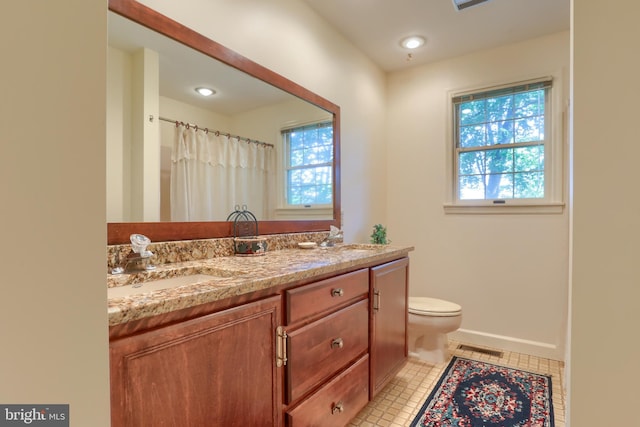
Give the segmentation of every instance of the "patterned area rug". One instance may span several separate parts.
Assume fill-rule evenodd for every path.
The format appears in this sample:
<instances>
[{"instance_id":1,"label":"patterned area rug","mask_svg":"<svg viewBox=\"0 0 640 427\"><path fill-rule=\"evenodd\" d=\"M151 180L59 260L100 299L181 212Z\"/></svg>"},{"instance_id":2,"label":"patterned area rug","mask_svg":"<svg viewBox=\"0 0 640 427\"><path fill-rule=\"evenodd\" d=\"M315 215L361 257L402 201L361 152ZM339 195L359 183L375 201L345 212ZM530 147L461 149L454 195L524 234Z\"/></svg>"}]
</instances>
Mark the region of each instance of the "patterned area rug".
<instances>
[{"instance_id":1,"label":"patterned area rug","mask_svg":"<svg viewBox=\"0 0 640 427\"><path fill-rule=\"evenodd\" d=\"M444 426L467 427L554 427L551 378L552 377L464 358L454 357L412 423L410 427L440 427Z\"/></svg>"}]
</instances>

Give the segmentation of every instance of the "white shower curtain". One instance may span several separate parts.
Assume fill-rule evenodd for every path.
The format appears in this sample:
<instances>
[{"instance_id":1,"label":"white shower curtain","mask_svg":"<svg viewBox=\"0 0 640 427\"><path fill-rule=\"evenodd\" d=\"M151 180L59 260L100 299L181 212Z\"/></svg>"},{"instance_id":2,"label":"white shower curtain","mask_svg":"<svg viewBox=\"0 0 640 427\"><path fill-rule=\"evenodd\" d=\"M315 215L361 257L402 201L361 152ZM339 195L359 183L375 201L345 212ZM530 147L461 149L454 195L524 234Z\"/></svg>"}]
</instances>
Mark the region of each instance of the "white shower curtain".
<instances>
[{"instance_id":1,"label":"white shower curtain","mask_svg":"<svg viewBox=\"0 0 640 427\"><path fill-rule=\"evenodd\" d=\"M172 154L171 177L171 221L224 221L236 206L245 206L260 220L269 219L273 206L271 201L276 196L268 193L274 188L275 181L274 166L275 158L272 146L246 141L213 132L180 125L176 126Z\"/></svg>"}]
</instances>

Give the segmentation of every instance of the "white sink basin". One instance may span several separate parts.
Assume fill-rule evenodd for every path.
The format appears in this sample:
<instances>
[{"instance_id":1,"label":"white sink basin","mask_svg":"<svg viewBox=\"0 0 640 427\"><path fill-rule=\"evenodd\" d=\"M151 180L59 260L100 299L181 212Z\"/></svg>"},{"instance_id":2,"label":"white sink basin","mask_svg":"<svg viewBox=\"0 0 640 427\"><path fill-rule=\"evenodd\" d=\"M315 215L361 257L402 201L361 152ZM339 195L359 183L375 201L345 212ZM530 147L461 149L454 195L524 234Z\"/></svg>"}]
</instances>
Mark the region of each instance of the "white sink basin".
<instances>
[{"instance_id":1,"label":"white sink basin","mask_svg":"<svg viewBox=\"0 0 640 427\"><path fill-rule=\"evenodd\" d=\"M190 275L178 276L169 278L159 279L124 286L112 287L108 288L108 298L124 297L137 294L141 294L159 290L174 288L182 286L195 284L223 278L222 277L205 274L194 274Z\"/></svg>"}]
</instances>

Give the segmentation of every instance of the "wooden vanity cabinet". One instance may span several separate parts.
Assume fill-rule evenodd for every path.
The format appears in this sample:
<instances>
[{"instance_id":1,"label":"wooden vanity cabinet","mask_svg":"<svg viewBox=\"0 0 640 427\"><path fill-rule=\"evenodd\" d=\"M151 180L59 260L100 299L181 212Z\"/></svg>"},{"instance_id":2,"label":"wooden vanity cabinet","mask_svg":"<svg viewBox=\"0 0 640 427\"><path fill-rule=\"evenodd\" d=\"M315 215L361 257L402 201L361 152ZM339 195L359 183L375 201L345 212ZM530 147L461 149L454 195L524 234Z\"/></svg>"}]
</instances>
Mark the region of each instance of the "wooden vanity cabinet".
<instances>
[{"instance_id":1,"label":"wooden vanity cabinet","mask_svg":"<svg viewBox=\"0 0 640 427\"><path fill-rule=\"evenodd\" d=\"M370 268L371 293L370 328L370 400L397 374L407 360L408 354L407 338L409 258L404 258Z\"/></svg>"},{"instance_id":2,"label":"wooden vanity cabinet","mask_svg":"<svg viewBox=\"0 0 640 427\"><path fill-rule=\"evenodd\" d=\"M283 371L275 365L275 331L281 320L281 298L277 296L254 302L128 337L110 342L111 382L111 407L112 427L181 426L282 426L281 388Z\"/></svg>"},{"instance_id":3,"label":"wooden vanity cabinet","mask_svg":"<svg viewBox=\"0 0 640 427\"><path fill-rule=\"evenodd\" d=\"M111 392L111 417L113 427L182 426L318 426L337 427L346 425L400 369L407 358L407 319L408 257L376 266L364 268L312 283L281 289L280 294L219 311L207 312L187 320L171 317L171 323L160 323L127 334L114 334L110 344Z\"/></svg>"}]
</instances>

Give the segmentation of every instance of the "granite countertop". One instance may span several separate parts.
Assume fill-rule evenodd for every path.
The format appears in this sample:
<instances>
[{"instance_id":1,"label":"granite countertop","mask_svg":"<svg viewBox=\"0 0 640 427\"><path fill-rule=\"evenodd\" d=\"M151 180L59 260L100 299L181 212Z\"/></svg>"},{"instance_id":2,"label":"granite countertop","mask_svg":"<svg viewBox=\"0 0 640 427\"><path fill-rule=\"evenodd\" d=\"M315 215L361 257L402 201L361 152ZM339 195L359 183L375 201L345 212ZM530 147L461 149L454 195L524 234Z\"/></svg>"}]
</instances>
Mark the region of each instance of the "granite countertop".
<instances>
[{"instance_id":1,"label":"granite countertop","mask_svg":"<svg viewBox=\"0 0 640 427\"><path fill-rule=\"evenodd\" d=\"M179 262L161 265L152 271L134 274L108 275L107 282L109 288L130 285L134 283L179 276L198 274L211 274L216 278L188 285L121 297L108 298L109 325L112 326L152 316L245 294L349 269L356 269L360 266L407 256L413 247L361 244L338 244L334 247L306 249L286 249L269 252L261 256L244 257L236 256L216 257L203 260ZM144 292L144 285L136 290Z\"/></svg>"}]
</instances>

